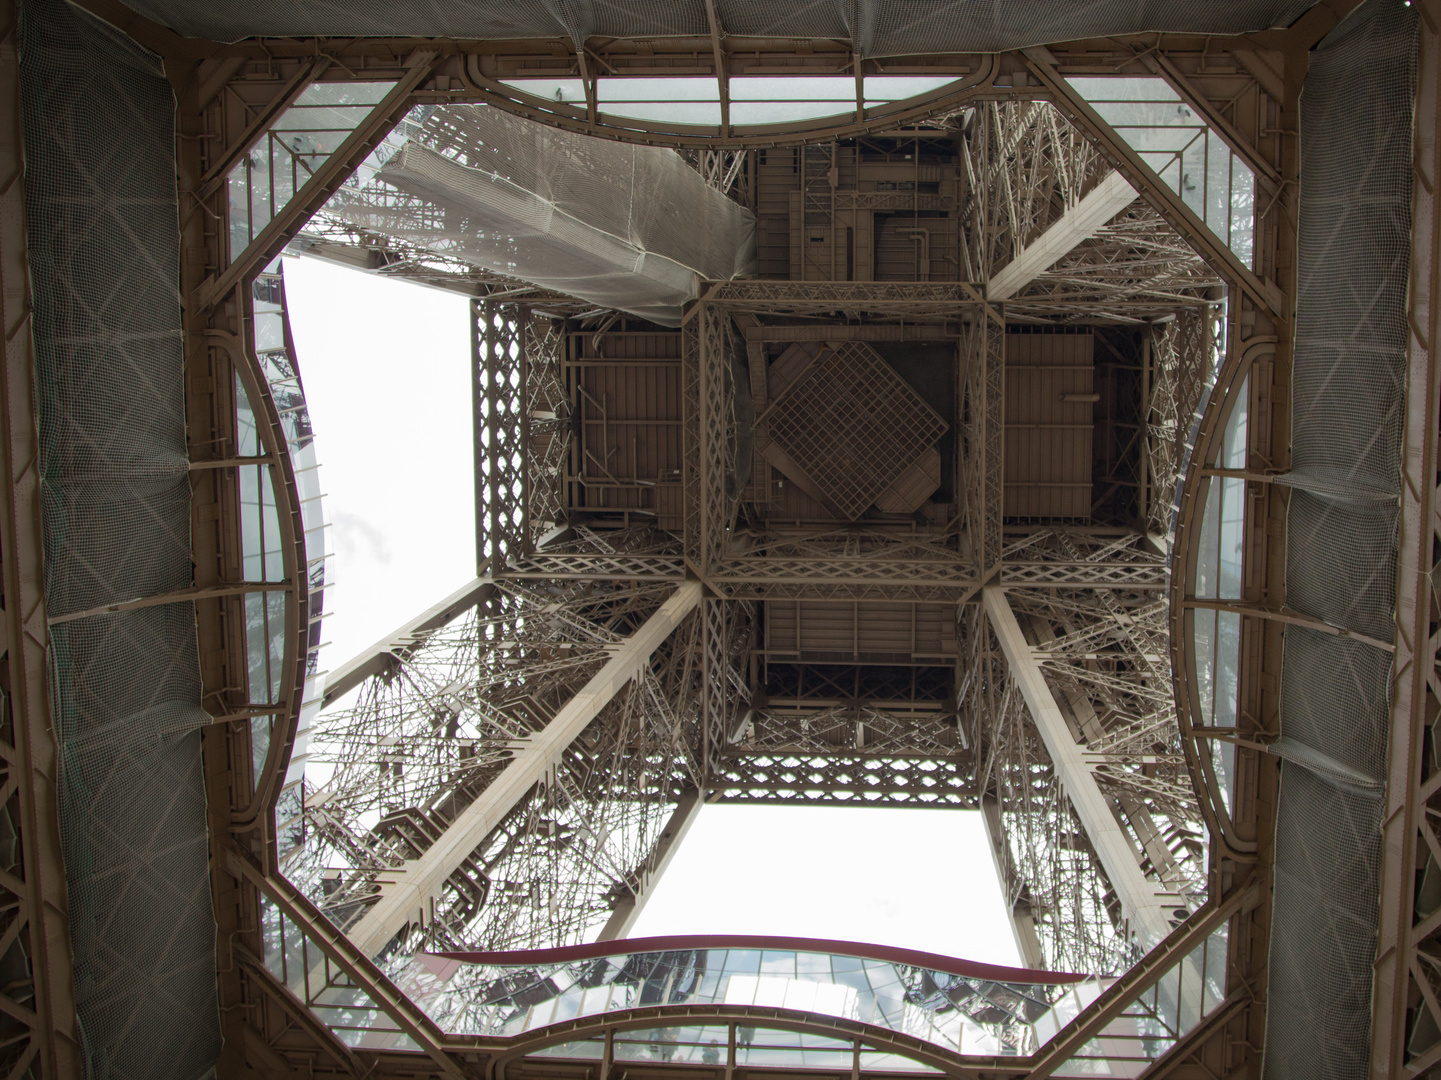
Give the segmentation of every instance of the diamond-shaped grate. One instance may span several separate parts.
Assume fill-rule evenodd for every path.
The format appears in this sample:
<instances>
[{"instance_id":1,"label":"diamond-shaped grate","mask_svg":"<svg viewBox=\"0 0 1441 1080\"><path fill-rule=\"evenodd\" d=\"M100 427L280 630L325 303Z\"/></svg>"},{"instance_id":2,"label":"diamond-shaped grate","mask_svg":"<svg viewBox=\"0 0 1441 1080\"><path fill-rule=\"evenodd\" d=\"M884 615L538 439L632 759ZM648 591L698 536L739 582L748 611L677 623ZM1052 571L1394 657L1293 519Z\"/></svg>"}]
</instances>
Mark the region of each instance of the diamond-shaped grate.
<instances>
[{"instance_id":1,"label":"diamond-shaped grate","mask_svg":"<svg viewBox=\"0 0 1441 1080\"><path fill-rule=\"evenodd\" d=\"M799 383L773 408L768 421L768 433L845 517L855 519L865 512L894 479L947 431L948 425L871 347L857 341L832 345L817 358Z\"/></svg>"}]
</instances>

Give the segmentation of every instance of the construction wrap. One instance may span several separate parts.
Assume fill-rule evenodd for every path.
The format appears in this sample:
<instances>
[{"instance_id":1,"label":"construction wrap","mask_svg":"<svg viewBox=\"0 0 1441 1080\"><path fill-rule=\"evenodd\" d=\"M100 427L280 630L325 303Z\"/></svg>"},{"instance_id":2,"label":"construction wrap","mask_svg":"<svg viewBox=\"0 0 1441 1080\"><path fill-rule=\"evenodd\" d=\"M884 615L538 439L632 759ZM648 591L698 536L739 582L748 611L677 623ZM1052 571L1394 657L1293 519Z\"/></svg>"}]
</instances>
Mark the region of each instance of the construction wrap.
<instances>
[{"instance_id":1,"label":"construction wrap","mask_svg":"<svg viewBox=\"0 0 1441 1080\"><path fill-rule=\"evenodd\" d=\"M699 279L729 279L752 272L755 261L755 216L710 186L672 150L620 143L567 132L484 105L435 109L418 134L393 154L369 184L339 194L326 210L353 223L603 307L627 311L663 325L679 326L682 306L697 296Z\"/></svg>"}]
</instances>

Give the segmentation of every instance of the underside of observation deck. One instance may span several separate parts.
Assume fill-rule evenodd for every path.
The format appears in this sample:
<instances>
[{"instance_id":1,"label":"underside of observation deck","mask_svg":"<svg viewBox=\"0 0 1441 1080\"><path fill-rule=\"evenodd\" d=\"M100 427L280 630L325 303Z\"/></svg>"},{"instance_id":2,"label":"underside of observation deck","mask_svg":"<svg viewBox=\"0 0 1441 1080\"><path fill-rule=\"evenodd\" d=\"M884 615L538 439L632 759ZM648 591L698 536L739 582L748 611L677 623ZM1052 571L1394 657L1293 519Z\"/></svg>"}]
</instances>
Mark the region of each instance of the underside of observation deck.
<instances>
[{"instance_id":1,"label":"underside of observation deck","mask_svg":"<svg viewBox=\"0 0 1441 1080\"><path fill-rule=\"evenodd\" d=\"M23 0L0 47L9 134L0 274L7 328L0 449L13 491L0 517L7 656L0 744L12 844L0 1062L15 1076L575 1076L941 1071L957 1076L1410 1077L1441 1060L1433 768L1436 444L1436 3L1228 1L1200 10L941 4L922 22L892 4L539 8L501 3L347 11L308 2L221 9L180 0ZM696 941L572 972L483 957L624 939L698 813L716 803L967 809L982 815L1026 973L965 974L898 959L908 1020L703 991L703 968L748 978L738 958ZM328 578L309 424L286 317L281 254L320 257L471 298L477 577L343 665L319 652ZM715 87L677 122L637 86ZM143 285L141 303L118 306L102 264ZM115 173L127 125L152 168ZM757 1030L814 1055L767 1061ZM1061 971L1116 980L1070 999ZM1382 118L1356 132L1306 109ZM571 984L609 1003L565 1014Z\"/></svg>"}]
</instances>

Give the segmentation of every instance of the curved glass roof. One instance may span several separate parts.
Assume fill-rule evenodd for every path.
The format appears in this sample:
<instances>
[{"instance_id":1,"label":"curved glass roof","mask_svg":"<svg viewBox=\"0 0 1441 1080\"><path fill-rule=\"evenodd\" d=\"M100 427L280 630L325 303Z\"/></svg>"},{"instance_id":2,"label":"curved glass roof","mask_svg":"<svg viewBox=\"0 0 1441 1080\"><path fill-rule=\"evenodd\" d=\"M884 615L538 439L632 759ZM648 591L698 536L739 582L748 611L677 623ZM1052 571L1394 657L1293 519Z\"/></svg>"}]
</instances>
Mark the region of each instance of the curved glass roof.
<instances>
[{"instance_id":1,"label":"curved glass roof","mask_svg":"<svg viewBox=\"0 0 1441 1080\"><path fill-rule=\"evenodd\" d=\"M736 76L727 80L731 125L742 126L783 124L856 113L858 96L864 109L931 94L956 81L956 76L867 76L859 83L853 75L815 76L766 76ZM601 116L657 123L712 127L722 124L720 84L713 76L627 76L596 79L596 107ZM504 80L504 85L534 98L585 107L584 82L578 78L520 78Z\"/></svg>"},{"instance_id":2,"label":"curved glass roof","mask_svg":"<svg viewBox=\"0 0 1441 1080\"><path fill-rule=\"evenodd\" d=\"M965 1054L1027 1053L1036 1046L1035 1024L1048 1014L1064 989L1088 980L1084 975L1003 967L921 952L841 941L731 935L647 938L523 952L439 954L417 957L393 977L444 1029L460 1034L512 1036L576 1018L643 1007L672 1005L761 1006L815 1014L877 1026Z\"/></svg>"},{"instance_id":3,"label":"curved glass roof","mask_svg":"<svg viewBox=\"0 0 1441 1080\"><path fill-rule=\"evenodd\" d=\"M1241 600L1246 480L1240 473L1246 469L1249 377L1239 385L1211 467L1239 474L1209 476L1199 522L1194 588L1195 598L1222 601ZM1241 615L1235 611L1195 608L1189 612L1195 721L1203 738L1207 732L1237 727L1241 632ZM1235 745L1225 738L1206 739L1210 752L1207 761L1225 811L1230 812Z\"/></svg>"}]
</instances>

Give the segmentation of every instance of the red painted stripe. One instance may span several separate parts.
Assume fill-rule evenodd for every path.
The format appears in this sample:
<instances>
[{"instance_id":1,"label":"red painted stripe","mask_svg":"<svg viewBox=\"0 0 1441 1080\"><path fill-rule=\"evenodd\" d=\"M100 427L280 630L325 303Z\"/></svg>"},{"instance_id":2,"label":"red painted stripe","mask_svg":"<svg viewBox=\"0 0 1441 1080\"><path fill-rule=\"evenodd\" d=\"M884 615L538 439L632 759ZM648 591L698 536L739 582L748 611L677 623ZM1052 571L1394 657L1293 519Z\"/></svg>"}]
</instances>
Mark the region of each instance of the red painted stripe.
<instances>
[{"instance_id":1,"label":"red painted stripe","mask_svg":"<svg viewBox=\"0 0 1441 1080\"><path fill-rule=\"evenodd\" d=\"M1088 975L1002 966L909 949L839 940L747 935L681 935L615 940L548 949L498 952L445 952L434 954L447 959L491 966L526 967L643 953L708 949L753 949L832 954L903 964L946 973L1010 983L1057 985L1084 981Z\"/></svg>"}]
</instances>

